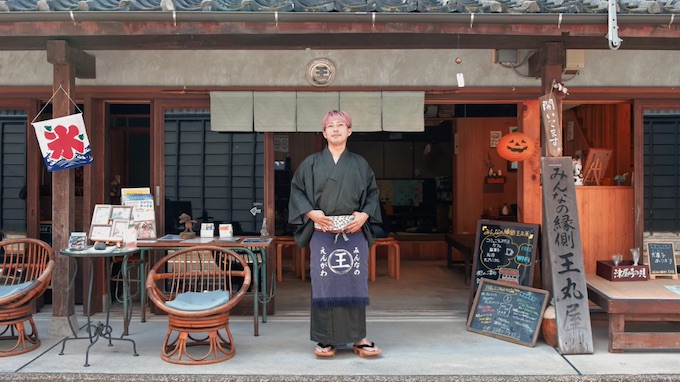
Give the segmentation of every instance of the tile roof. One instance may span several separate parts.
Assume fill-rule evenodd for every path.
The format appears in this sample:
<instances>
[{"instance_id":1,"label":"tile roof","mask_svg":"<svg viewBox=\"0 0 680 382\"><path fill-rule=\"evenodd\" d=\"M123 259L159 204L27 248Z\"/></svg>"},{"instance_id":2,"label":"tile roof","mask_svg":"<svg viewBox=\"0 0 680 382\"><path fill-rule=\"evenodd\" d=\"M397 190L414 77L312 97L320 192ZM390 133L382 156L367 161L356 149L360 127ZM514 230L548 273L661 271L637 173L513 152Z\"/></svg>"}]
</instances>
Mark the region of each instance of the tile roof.
<instances>
[{"instance_id":1,"label":"tile roof","mask_svg":"<svg viewBox=\"0 0 680 382\"><path fill-rule=\"evenodd\" d=\"M0 0L0 12L96 11L100 12L121 11L179 11L240 12L344 12L421 13L518 13L529 14L552 13L607 13L607 0ZM680 13L680 0L617 0L618 12L622 14L673 14Z\"/></svg>"}]
</instances>

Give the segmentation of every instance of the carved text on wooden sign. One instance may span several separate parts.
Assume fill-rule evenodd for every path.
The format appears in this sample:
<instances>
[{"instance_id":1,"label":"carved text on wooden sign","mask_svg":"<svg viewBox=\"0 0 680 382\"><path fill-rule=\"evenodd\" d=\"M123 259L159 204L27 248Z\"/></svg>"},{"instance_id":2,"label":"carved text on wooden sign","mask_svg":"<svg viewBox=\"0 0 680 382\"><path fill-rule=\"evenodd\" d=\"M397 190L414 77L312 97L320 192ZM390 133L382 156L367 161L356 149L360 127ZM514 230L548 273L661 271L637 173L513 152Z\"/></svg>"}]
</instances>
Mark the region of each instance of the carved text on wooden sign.
<instances>
[{"instance_id":1,"label":"carved text on wooden sign","mask_svg":"<svg viewBox=\"0 0 680 382\"><path fill-rule=\"evenodd\" d=\"M542 122L545 139L545 144L547 151L549 157L560 157L562 154L562 129L560 121L560 112L557 107L555 96L551 93L539 97L539 100L541 108Z\"/></svg>"},{"instance_id":2,"label":"carved text on wooden sign","mask_svg":"<svg viewBox=\"0 0 680 382\"><path fill-rule=\"evenodd\" d=\"M543 230L542 240L546 240L550 265L555 306L559 351L563 354L576 354L593 353L593 343L582 247L576 199L575 186L573 179L573 164L570 157L550 158L543 157L541 161L543 204Z\"/></svg>"}]
</instances>

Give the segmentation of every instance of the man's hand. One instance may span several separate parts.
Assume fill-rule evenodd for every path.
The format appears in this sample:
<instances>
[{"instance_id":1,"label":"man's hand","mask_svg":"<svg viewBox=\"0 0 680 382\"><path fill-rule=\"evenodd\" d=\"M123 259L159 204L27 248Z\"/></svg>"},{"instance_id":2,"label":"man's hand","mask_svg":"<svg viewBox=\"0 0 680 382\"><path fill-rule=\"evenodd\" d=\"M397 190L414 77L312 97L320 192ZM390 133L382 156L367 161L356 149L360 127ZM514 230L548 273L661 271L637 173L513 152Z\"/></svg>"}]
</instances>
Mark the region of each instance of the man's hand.
<instances>
[{"instance_id":1,"label":"man's hand","mask_svg":"<svg viewBox=\"0 0 680 382\"><path fill-rule=\"evenodd\" d=\"M325 213L321 210L312 210L306 213L307 217L320 226L323 231L331 230L332 228L333 220L325 215Z\"/></svg>"},{"instance_id":2,"label":"man's hand","mask_svg":"<svg viewBox=\"0 0 680 382\"><path fill-rule=\"evenodd\" d=\"M369 215L364 212L355 211L352 215L353 215L354 219L349 222L345 227L345 231L349 233L354 233L360 231L362 227L368 219Z\"/></svg>"}]
</instances>

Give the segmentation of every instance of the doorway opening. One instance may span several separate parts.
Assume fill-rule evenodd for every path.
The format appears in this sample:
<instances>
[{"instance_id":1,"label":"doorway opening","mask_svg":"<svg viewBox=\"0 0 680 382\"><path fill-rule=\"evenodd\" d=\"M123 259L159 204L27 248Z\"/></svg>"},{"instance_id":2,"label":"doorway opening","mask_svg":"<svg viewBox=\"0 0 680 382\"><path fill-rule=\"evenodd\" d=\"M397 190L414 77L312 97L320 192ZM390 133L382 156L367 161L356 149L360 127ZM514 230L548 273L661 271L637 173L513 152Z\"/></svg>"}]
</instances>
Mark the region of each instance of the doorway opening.
<instances>
[{"instance_id":1,"label":"doorway opening","mask_svg":"<svg viewBox=\"0 0 680 382\"><path fill-rule=\"evenodd\" d=\"M425 131L421 132L399 132L353 133L348 142L348 149L363 156L371 165L379 185L388 231L399 240L401 251L401 282L389 277L386 253L377 252L377 280L369 284L370 312L389 312L393 314L409 314L414 311L440 312L445 315L466 313L470 288L465 285L464 274L460 268L447 268L445 234L456 232L474 232L476 221L485 214L485 205L500 215L504 204L516 204L517 192L516 172L497 156L495 148L490 146L489 131L500 130L505 134L518 126L518 104L426 104L424 108ZM291 234L294 228L286 224L288 217L287 208L290 178L305 157L323 148L326 144L320 133L274 133L275 161L282 167L275 180L277 235ZM297 252L289 248L283 251L283 280L277 287L277 314L308 310L310 297L309 277L303 281L296 271L292 261ZM484 193L484 180L490 155L494 163L494 169L509 179L503 186ZM286 143L277 146L276 141Z\"/></svg>"},{"instance_id":2,"label":"doorway opening","mask_svg":"<svg viewBox=\"0 0 680 382\"><path fill-rule=\"evenodd\" d=\"M148 187L151 183L150 155L151 151L151 132L150 103L106 103L106 115L108 159L106 173L106 181L109 186L109 191L106 195L110 204L120 204L120 188Z\"/></svg>"}]
</instances>

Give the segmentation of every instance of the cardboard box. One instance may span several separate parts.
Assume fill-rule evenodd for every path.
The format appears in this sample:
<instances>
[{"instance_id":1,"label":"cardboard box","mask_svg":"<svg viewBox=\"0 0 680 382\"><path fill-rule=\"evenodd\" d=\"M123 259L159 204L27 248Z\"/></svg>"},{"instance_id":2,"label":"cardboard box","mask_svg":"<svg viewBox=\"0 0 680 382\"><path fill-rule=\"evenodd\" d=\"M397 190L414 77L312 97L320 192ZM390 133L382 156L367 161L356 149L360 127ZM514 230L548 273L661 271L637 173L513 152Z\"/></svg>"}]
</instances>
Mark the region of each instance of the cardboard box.
<instances>
[{"instance_id":1,"label":"cardboard box","mask_svg":"<svg viewBox=\"0 0 680 382\"><path fill-rule=\"evenodd\" d=\"M596 266L596 271L597 275L611 281L644 281L648 279L649 273L649 269L647 265L642 265L634 266L632 260L623 260L618 266L614 265L612 261L604 261L598 260Z\"/></svg>"}]
</instances>

